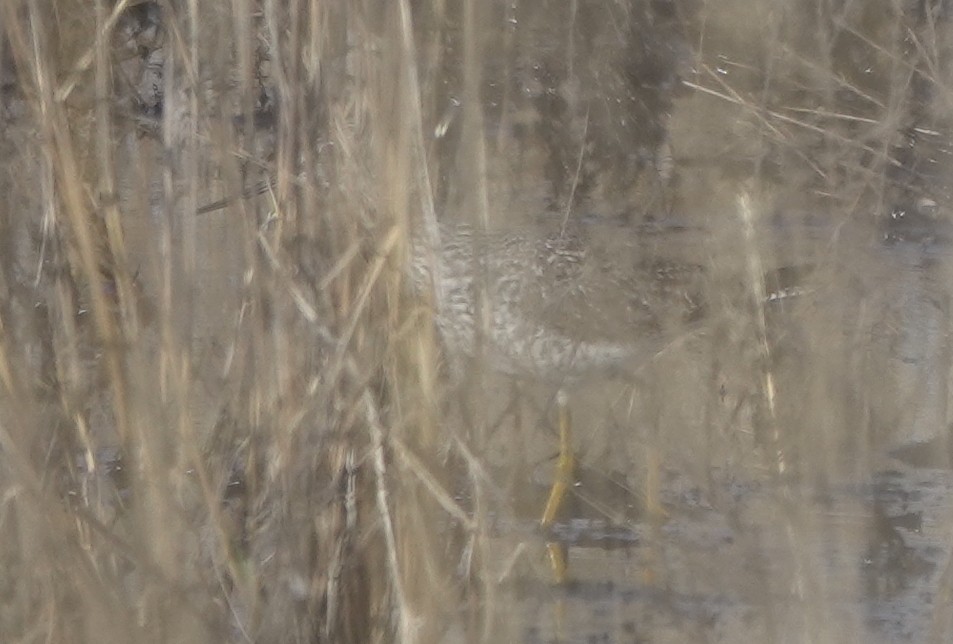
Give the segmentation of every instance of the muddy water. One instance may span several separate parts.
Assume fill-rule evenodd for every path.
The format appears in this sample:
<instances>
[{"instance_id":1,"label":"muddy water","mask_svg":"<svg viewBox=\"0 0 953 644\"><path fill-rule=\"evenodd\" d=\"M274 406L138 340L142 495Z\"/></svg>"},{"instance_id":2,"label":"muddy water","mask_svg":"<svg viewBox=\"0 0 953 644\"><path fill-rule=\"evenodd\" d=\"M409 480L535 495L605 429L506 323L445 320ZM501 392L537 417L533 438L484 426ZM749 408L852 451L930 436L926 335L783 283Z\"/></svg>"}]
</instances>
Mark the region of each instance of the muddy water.
<instances>
[{"instance_id":1,"label":"muddy water","mask_svg":"<svg viewBox=\"0 0 953 644\"><path fill-rule=\"evenodd\" d=\"M953 482L949 446L949 289L953 248L941 235L884 241L883 233L860 225L856 229L802 226L799 238L822 242L824 261L837 264L804 295L772 318L787 331L771 338L788 353L775 362L777 438L771 432L749 441L745 425L758 435L756 414L732 413L704 451L699 440L663 441L643 417L607 424L604 440L623 452L638 433L641 445L661 454L659 495L668 517L654 520L641 516L612 518L581 503L554 531L569 548L571 583L557 588L548 581L541 536L532 536L531 522L497 525L493 545L505 562L495 602L501 638L529 642L897 642L943 642L950 632L951 560L953 549ZM608 505L624 503L625 492L594 491ZM605 473L607 462L589 452L588 464ZM832 353L841 370L818 356ZM790 237L790 227L773 231ZM722 398L730 408L731 391ZM585 438L580 447L587 462Z\"/></svg>"}]
</instances>

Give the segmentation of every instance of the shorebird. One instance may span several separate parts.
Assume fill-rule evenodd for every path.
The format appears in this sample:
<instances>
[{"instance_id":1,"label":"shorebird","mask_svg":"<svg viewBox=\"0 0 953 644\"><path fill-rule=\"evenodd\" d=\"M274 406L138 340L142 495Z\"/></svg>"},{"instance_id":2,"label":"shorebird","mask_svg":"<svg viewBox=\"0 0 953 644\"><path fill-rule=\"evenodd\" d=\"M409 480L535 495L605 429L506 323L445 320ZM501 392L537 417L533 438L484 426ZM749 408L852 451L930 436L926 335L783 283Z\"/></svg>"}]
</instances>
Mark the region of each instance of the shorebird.
<instances>
[{"instance_id":1,"label":"shorebird","mask_svg":"<svg viewBox=\"0 0 953 644\"><path fill-rule=\"evenodd\" d=\"M560 446L555 478L540 523L545 530L551 527L574 481L575 464L566 389L593 373L622 373L639 367L668 345L696 331L705 317L705 269L700 265L654 258L646 239L630 226L593 221L578 222L546 234L530 228L486 233L470 225L441 223L431 241L418 234L412 241L412 276L417 289L433 289L436 327L450 358L480 354L489 370L555 385L559 392L556 397ZM566 579L565 550L552 543L548 548L557 582Z\"/></svg>"}]
</instances>

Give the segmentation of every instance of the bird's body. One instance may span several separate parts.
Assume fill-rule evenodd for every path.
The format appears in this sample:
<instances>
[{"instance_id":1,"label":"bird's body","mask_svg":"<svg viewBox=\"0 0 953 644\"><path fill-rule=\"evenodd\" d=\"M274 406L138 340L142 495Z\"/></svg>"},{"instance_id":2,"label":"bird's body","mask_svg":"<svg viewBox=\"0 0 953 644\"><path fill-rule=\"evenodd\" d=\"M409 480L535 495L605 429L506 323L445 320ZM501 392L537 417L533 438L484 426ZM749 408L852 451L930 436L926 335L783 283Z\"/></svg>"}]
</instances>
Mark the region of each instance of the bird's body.
<instances>
[{"instance_id":1,"label":"bird's body","mask_svg":"<svg viewBox=\"0 0 953 644\"><path fill-rule=\"evenodd\" d=\"M417 290L434 292L435 321L450 359L459 362L477 356L483 357L486 369L557 386L561 395L555 396L560 445L552 487L539 524L547 532L562 512L569 492L577 487L570 417L564 386L592 374L627 372L694 328L704 316L704 272L698 265L658 260L640 233L623 225L578 222L570 228L546 234L533 229L483 233L472 226L440 224L427 241L422 234L413 239L412 274ZM568 576L565 544L553 541L546 546L556 580L563 583ZM654 496L646 505L655 509Z\"/></svg>"},{"instance_id":2,"label":"bird's body","mask_svg":"<svg viewBox=\"0 0 953 644\"><path fill-rule=\"evenodd\" d=\"M542 234L534 230L479 232L471 226L442 224L439 229L439 244L432 254L422 238L415 239L413 254L414 280L419 288L429 288L431 274L438 278L434 285L437 327L450 353L473 357L479 350L494 371L563 383L593 372L619 369L637 359L649 357L700 318L704 307L702 291L703 272L698 266L650 259L633 231L621 226L601 224L577 224L567 231ZM437 269L430 273L431 260Z\"/></svg>"}]
</instances>

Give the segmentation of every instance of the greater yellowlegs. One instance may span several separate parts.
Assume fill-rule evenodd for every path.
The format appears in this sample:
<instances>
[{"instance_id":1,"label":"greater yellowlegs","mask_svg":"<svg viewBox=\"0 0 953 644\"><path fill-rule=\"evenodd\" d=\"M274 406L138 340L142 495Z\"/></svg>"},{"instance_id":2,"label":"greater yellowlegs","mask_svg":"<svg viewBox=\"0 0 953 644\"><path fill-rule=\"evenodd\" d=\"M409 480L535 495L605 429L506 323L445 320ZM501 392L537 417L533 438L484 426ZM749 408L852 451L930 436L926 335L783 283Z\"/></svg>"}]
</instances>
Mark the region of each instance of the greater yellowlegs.
<instances>
[{"instance_id":1,"label":"greater yellowlegs","mask_svg":"<svg viewBox=\"0 0 953 644\"><path fill-rule=\"evenodd\" d=\"M692 331L705 316L705 271L698 265L654 258L643 235L627 226L603 222L580 222L545 234L533 229L482 232L470 225L440 224L431 242L417 235L413 250L413 277L418 288L434 290L435 322L448 352L453 356L472 356L479 350L486 366L494 371L551 383L560 389L557 400L560 452L555 479L540 523L549 529L574 479L574 464L569 415L564 387L592 373L634 368L674 341ZM550 545L550 556L558 580L566 578L565 555L559 546Z\"/></svg>"}]
</instances>

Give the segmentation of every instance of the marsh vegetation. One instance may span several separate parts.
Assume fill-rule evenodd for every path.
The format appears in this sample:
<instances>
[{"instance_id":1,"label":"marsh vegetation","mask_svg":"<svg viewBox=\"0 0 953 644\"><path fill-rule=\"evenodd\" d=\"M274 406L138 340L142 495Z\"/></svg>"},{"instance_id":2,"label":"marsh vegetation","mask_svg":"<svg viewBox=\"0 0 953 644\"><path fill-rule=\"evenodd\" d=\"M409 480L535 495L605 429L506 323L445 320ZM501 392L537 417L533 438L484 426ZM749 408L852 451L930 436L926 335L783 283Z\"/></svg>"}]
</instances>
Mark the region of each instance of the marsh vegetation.
<instances>
[{"instance_id":1,"label":"marsh vegetation","mask_svg":"<svg viewBox=\"0 0 953 644\"><path fill-rule=\"evenodd\" d=\"M422 0L319 2L312 0L5 0L0 6L0 640L7 642L670 642L945 642L953 632L953 517L950 431L951 135L953 11L944 0ZM690 266L706 305L693 307L690 331L662 315L652 320L669 341L614 368L565 379L501 369L484 332L461 353L438 330L441 284L415 284L410 265L439 251L439 223L476 229L472 258L506 255L485 240L591 231L590 258L649 265L663 283L671 266ZM571 501L549 531L537 526L553 472L559 390L572 411L577 472ZM615 303L588 294L581 305L543 310L548 327L580 327ZM487 330L495 300L482 273L462 306ZM547 543L569 553L569 583L555 585L546 566Z\"/></svg>"}]
</instances>

